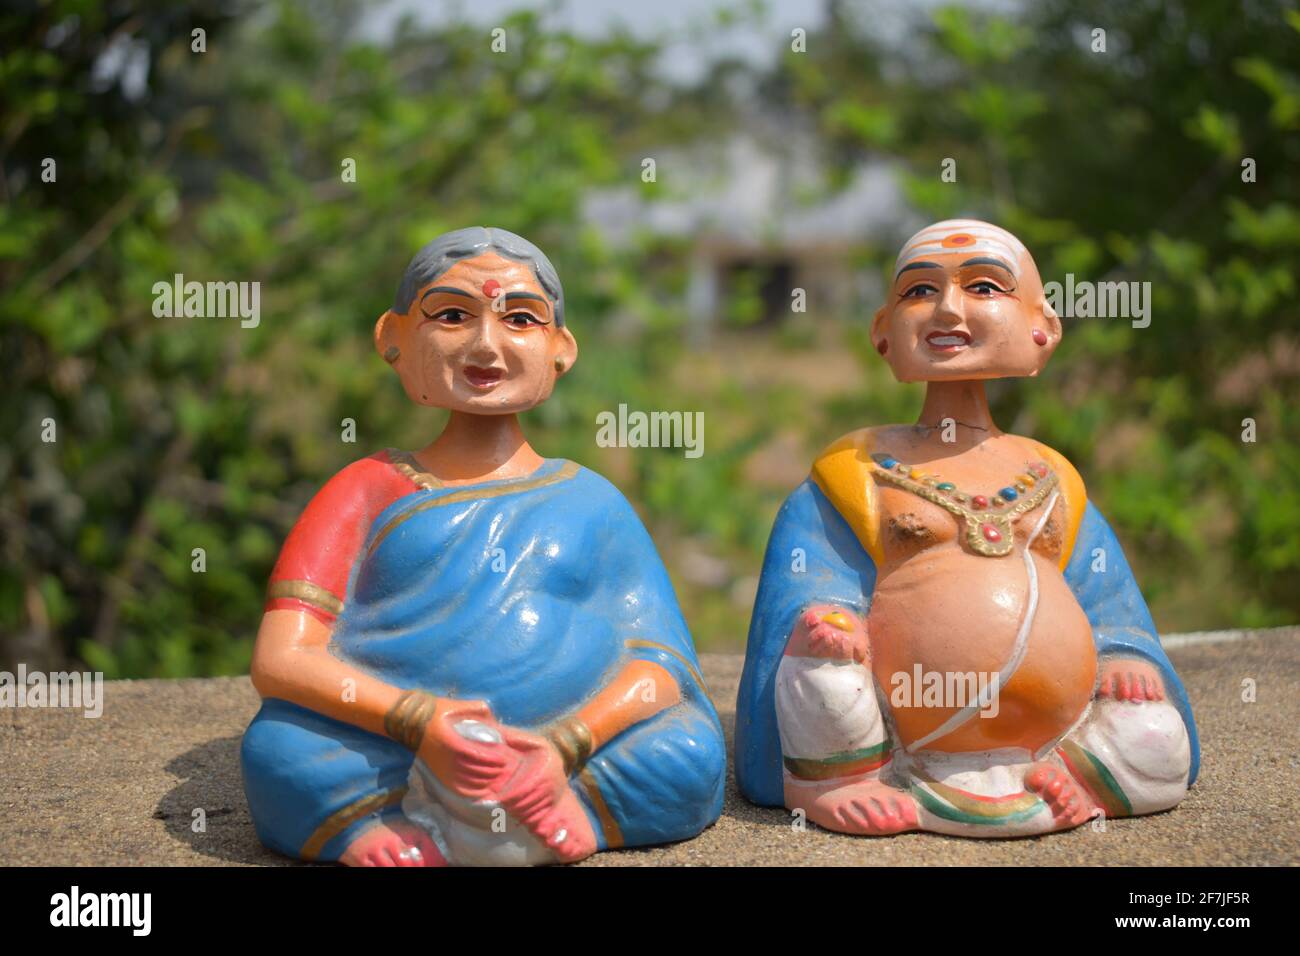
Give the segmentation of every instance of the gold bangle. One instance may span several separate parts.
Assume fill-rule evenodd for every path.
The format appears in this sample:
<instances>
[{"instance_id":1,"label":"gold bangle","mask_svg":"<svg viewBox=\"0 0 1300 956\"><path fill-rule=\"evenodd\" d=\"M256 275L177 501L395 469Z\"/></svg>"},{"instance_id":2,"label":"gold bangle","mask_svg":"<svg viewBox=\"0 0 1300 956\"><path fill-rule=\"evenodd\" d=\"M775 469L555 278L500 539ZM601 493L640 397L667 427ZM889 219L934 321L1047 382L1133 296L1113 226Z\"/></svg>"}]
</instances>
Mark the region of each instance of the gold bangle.
<instances>
[{"instance_id":1,"label":"gold bangle","mask_svg":"<svg viewBox=\"0 0 1300 956\"><path fill-rule=\"evenodd\" d=\"M557 749L563 760L566 776L570 776L585 765L594 750L594 741L591 731L584 722L576 717L569 717L558 721L548 727L543 736Z\"/></svg>"},{"instance_id":2,"label":"gold bangle","mask_svg":"<svg viewBox=\"0 0 1300 956\"><path fill-rule=\"evenodd\" d=\"M385 730L389 737L400 743L413 752L417 752L421 744L428 724L435 714L438 706L438 698L428 692L417 690L406 690L386 714L384 720Z\"/></svg>"}]
</instances>

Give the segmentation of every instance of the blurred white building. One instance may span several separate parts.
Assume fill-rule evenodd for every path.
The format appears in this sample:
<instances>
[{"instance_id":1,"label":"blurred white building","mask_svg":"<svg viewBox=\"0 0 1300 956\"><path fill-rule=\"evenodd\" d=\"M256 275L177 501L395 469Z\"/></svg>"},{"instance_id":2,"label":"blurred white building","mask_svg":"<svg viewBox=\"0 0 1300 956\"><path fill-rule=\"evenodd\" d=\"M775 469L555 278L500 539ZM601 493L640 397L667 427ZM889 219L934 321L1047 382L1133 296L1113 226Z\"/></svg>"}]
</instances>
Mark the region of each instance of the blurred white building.
<instances>
[{"instance_id":1,"label":"blurred white building","mask_svg":"<svg viewBox=\"0 0 1300 956\"><path fill-rule=\"evenodd\" d=\"M645 235L686 240L690 247L687 306L696 338L703 338L723 320L729 292L740 287L758 291L763 303L761 322L777 322L790 314L794 289L804 289L809 313L845 313L878 301L880 289L875 270L862 268L865 254L893 249L916 220L906 206L893 169L886 163L870 163L851 170L845 181L832 185L826 167L814 153L814 136L791 137L775 145L747 132L720 143L708 142L654 153L659 196L649 198L641 184L593 192L585 202L584 217L615 247Z\"/></svg>"}]
</instances>

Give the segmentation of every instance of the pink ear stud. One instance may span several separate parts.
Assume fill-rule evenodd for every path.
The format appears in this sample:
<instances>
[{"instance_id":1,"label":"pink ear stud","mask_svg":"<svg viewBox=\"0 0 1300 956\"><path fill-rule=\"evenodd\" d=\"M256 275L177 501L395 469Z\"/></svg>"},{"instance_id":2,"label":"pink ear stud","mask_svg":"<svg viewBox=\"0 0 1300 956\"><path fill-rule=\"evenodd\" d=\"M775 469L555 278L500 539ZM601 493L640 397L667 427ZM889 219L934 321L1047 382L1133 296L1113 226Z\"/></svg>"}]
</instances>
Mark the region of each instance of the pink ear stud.
<instances>
[{"instance_id":1,"label":"pink ear stud","mask_svg":"<svg viewBox=\"0 0 1300 956\"><path fill-rule=\"evenodd\" d=\"M1046 334L1043 330L1035 328L1031 334L1033 341L1039 346L1045 346L1048 342L1048 338Z\"/></svg>"}]
</instances>

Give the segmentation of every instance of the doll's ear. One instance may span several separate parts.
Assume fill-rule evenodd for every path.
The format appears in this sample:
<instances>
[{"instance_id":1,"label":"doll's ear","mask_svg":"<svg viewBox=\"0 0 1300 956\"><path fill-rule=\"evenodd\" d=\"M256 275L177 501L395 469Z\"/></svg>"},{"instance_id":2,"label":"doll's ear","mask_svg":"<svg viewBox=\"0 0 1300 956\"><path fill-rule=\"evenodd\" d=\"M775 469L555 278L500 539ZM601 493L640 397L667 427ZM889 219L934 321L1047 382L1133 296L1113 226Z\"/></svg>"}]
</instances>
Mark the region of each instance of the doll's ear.
<instances>
[{"instance_id":1,"label":"doll's ear","mask_svg":"<svg viewBox=\"0 0 1300 956\"><path fill-rule=\"evenodd\" d=\"M1042 313L1047 326L1047 330L1053 350L1062 337L1063 329L1060 319L1048 299L1044 297L1042 305Z\"/></svg>"},{"instance_id":2,"label":"doll's ear","mask_svg":"<svg viewBox=\"0 0 1300 956\"><path fill-rule=\"evenodd\" d=\"M556 349L554 355L554 362L558 377L570 371L577 360L579 352L578 346L575 338L567 327L560 327L558 332Z\"/></svg>"},{"instance_id":3,"label":"doll's ear","mask_svg":"<svg viewBox=\"0 0 1300 956\"><path fill-rule=\"evenodd\" d=\"M396 337L398 318L391 310L387 310L377 318L373 333L374 343L377 352L387 361L391 361L388 356L389 349L396 348Z\"/></svg>"},{"instance_id":4,"label":"doll's ear","mask_svg":"<svg viewBox=\"0 0 1300 956\"><path fill-rule=\"evenodd\" d=\"M885 322L886 306L882 305L875 313L873 319L870 330L870 335L873 345L879 353L884 354L880 346L885 339L886 333Z\"/></svg>"},{"instance_id":5,"label":"doll's ear","mask_svg":"<svg viewBox=\"0 0 1300 956\"><path fill-rule=\"evenodd\" d=\"M1045 296L1040 307L1047 340L1041 349L1037 366L1031 373L1029 377L1036 377L1043 370L1060 343L1064 331L1059 317ZM1034 335L1040 335L1036 328Z\"/></svg>"}]
</instances>

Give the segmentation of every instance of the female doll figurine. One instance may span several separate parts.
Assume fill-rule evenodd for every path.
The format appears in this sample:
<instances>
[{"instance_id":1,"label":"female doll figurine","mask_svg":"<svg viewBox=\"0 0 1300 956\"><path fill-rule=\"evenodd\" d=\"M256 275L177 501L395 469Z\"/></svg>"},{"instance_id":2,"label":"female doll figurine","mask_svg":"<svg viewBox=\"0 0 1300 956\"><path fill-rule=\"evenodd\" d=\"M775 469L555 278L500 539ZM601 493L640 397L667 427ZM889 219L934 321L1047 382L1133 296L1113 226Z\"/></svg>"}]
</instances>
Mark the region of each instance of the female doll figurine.
<instances>
[{"instance_id":1,"label":"female doll figurine","mask_svg":"<svg viewBox=\"0 0 1300 956\"><path fill-rule=\"evenodd\" d=\"M724 775L723 736L670 582L647 533L626 501L606 480L572 462L540 458L523 437L516 415L543 402L577 357L558 276L545 255L530 242L503 230L471 227L429 242L410 262L392 308L378 319L373 340L414 403L450 409L449 423L435 442L414 453L386 451L352 463L323 486L294 527L275 566L252 664L252 680L265 701L243 738L242 763L247 796L258 835L267 846L291 856L361 865L523 864L578 861L599 849L686 839L720 815Z\"/></svg>"},{"instance_id":2,"label":"female doll figurine","mask_svg":"<svg viewBox=\"0 0 1300 956\"><path fill-rule=\"evenodd\" d=\"M1028 250L1010 233L982 221L956 220L934 223L902 246L887 303L875 314L871 338L899 381L929 383L918 424L863 429L832 443L782 508L771 535L751 627L738 703L736 757L739 788L755 803L803 809L811 821L840 832L879 835L920 829L969 836L1014 836L1071 828L1092 817L1148 814L1177 805L1196 776L1200 756L1192 713L1118 543L1069 461L1045 445L1000 431L990 417L983 381L1004 376L1037 376L1061 339L1061 328Z\"/></svg>"}]
</instances>

